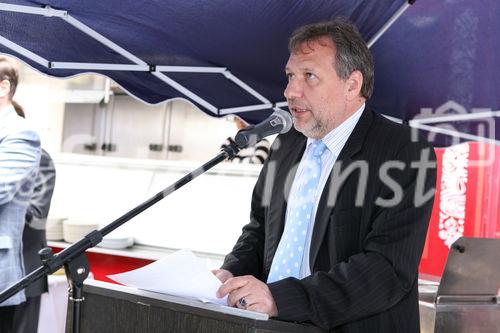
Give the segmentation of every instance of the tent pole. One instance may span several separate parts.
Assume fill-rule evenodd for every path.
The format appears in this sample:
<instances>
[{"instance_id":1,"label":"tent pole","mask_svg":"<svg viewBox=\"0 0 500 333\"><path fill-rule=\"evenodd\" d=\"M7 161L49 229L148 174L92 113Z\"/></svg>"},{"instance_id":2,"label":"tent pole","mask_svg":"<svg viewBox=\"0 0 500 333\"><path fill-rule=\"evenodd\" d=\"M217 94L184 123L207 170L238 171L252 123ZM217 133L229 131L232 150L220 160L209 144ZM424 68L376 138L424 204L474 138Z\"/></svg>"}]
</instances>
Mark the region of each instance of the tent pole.
<instances>
[{"instance_id":1,"label":"tent pole","mask_svg":"<svg viewBox=\"0 0 500 333\"><path fill-rule=\"evenodd\" d=\"M409 0L399 8L396 12L382 27L367 43L369 49L373 46L373 45L392 25L415 1L416 0Z\"/></svg>"},{"instance_id":2,"label":"tent pole","mask_svg":"<svg viewBox=\"0 0 500 333\"><path fill-rule=\"evenodd\" d=\"M269 102L269 103L245 106L220 109L219 112L220 115L232 114L233 113L238 113L254 111L268 109L268 108L279 109L282 107L284 107L288 106L288 104L285 100L284 102L279 102L274 104Z\"/></svg>"},{"instance_id":3,"label":"tent pole","mask_svg":"<svg viewBox=\"0 0 500 333\"><path fill-rule=\"evenodd\" d=\"M82 32L91 37L95 40L106 46L124 57L128 59L136 64L149 66L148 64L139 58L115 43L110 40L76 19L70 15L65 16L61 17L64 21L71 25Z\"/></svg>"},{"instance_id":4,"label":"tent pole","mask_svg":"<svg viewBox=\"0 0 500 333\"><path fill-rule=\"evenodd\" d=\"M416 123L410 121L410 127L411 127L431 132L436 133L445 134L454 137L466 139L481 142L493 144L500 145L500 141L492 138L487 138L470 134L460 132L448 129L437 127L439 126L432 126Z\"/></svg>"},{"instance_id":5,"label":"tent pole","mask_svg":"<svg viewBox=\"0 0 500 333\"><path fill-rule=\"evenodd\" d=\"M138 71L149 72L150 68L150 65L128 64L122 64L100 63L89 63L67 62L51 62L50 69L66 69L89 70L98 70L121 71Z\"/></svg>"},{"instance_id":6,"label":"tent pole","mask_svg":"<svg viewBox=\"0 0 500 333\"><path fill-rule=\"evenodd\" d=\"M255 90L245 83L238 78L229 71L226 71L222 73L226 78L230 80L253 96L259 100L264 103L271 103L270 101Z\"/></svg>"},{"instance_id":7,"label":"tent pole","mask_svg":"<svg viewBox=\"0 0 500 333\"><path fill-rule=\"evenodd\" d=\"M397 123L403 124L404 122L403 120L395 117L390 116L383 114L381 114L381 115L390 120Z\"/></svg>"},{"instance_id":8,"label":"tent pole","mask_svg":"<svg viewBox=\"0 0 500 333\"><path fill-rule=\"evenodd\" d=\"M226 67L215 67L193 66L168 66L158 65L157 67L156 65L156 70L160 72L177 72L200 73L217 73L221 74L225 72L227 69Z\"/></svg>"},{"instance_id":9,"label":"tent pole","mask_svg":"<svg viewBox=\"0 0 500 333\"><path fill-rule=\"evenodd\" d=\"M17 44L9 40L2 36L0 36L0 44L1 44L10 49L20 54L46 68L49 68L49 64L50 62L46 59L36 54Z\"/></svg>"},{"instance_id":10,"label":"tent pole","mask_svg":"<svg viewBox=\"0 0 500 333\"><path fill-rule=\"evenodd\" d=\"M447 115L446 116L430 117L412 120L411 122L416 123L422 124L437 123L451 121L472 120L491 117L500 117L500 111L486 111L482 112L479 112L463 114Z\"/></svg>"},{"instance_id":11,"label":"tent pole","mask_svg":"<svg viewBox=\"0 0 500 333\"><path fill-rule=\"evenodd\" d=\"M214 106L186 88L161 72L154 71L150 73L155 76L162 81L166 83L172 87L206 108L214 114L218 114L218 109Z\"/></svg>"},{"instance_id":12,"label":"tent pole","mask_svg":"<svg viewBox=\"0 0 500 333\"><path fill-rule=\"evenodd\" d=\"M27 14L42 15L48 17L63 17L67 15L67 11L54 9L47 5L47 6L43 7L39 7L20 5L8 4L0 3L0 10L5 11L21 13Z\"/></svg>"},{"instance_id":13,"label":"tent pole","mask_svg":"<svg viewBox=\"0 0 500 333\"><path fill-rule=\"evenodd\" d=\"M252 105L248 106L236 107L221 109L219 111L220 115L225 115L234 113L238 113L245 112L261 110L273 108L273 104L271 103L265 103L267 104L262 104Z\"/></svg>"}]
</instances>

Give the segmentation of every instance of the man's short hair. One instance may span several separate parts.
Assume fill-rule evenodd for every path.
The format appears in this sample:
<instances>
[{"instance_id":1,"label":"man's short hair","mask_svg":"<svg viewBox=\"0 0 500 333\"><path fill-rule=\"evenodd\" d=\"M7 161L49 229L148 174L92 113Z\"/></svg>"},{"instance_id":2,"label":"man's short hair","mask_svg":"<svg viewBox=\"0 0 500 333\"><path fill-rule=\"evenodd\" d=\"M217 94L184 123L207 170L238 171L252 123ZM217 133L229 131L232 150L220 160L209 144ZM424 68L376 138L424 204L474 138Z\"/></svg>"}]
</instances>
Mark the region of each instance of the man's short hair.
<instances>
[{"instance_id":1,"label":"man's short hair","mask_svg":"<svg viewBox=\"0 0 500 333\"><path fill-rule=\"evenodd\" d=\"M360 93L366 99L370 98L373 92L374 80L374 67L372 55L368 48L366 43L356 27L351 22L344 18L339 17L331 21L306 25L301 27L294 31L289 41L289 51L294 52L305 43L313 42L323 37L329 37L334 44L336 49L335 62L334 66L337 74L343 80L347 79L353 71L358 70L363 74L363 82Z\"/></svg>"},{"instance_id":2,"label":"man's short hair","mask_svg":"<svg viewBox=\"0 0 500 333\"><path fill-rule=\"evenodd\" d=\"M16 91L17 85L18 85L19 77L18 71L15 65L9 58L0 55L0 81L7 80L10 82L10 89L9 98L11 101Z\"/></svg>"}]
</instances>

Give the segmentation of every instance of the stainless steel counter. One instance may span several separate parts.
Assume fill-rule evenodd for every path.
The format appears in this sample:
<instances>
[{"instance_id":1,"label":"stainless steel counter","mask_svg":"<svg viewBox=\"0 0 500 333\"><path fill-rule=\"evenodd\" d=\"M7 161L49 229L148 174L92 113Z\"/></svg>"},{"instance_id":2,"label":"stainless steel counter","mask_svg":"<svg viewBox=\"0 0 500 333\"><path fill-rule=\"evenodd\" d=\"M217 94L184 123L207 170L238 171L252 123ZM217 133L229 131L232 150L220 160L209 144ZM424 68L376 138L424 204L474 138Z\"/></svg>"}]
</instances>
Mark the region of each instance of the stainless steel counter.
<instances>
[{"instance_id":1,"label":"stainless steel counter","mask_svg":"<svg viewBox=\"0 0 500 333\"><path fill-rule=\"evenodd\" d=\"M486 332L500 332L500 267L498 257L500 250L500 239L472 238L463 237L456 241L451 247L443 275L439 283L421 280L419 282L419 302L421 325L421 332L434 332L438 333L451 332L457 333Z\"/></svg>"}]
</instances>

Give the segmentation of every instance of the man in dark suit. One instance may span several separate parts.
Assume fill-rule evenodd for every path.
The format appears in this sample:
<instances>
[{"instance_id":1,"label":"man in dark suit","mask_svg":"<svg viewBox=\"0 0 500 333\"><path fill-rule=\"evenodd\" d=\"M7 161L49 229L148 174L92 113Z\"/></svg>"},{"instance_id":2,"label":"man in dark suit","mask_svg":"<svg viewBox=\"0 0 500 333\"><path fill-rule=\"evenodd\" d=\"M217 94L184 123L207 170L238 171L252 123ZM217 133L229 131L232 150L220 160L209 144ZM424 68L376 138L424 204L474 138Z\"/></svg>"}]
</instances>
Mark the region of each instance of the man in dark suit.
<instances>
[{"instance_id":1,"label":"man in dark suit","mask_svg":"<svg viewBox=\"0 0 500 333\"><path fill-rule=\"evenodd\" d=\"M245 226L232 252L226 256L223 266L213 272L223 283L218 292L219 298L228 295L228 305L266 313L281 320L312 323L324 328L341 332L419 332L419 323L417 279L418 269L432 207L435 182L435 155L430 145L412 137L410 128L392 122L367 108L365 102L373 92L373 62L370 52L356 28L346 20L338 19L331 22L303 26L292 35L289 46L291 54L286 67L288 82L285 92L295 129L277 138L255 186L252 199L250 223Z\"/></svg>"}]
</instances>

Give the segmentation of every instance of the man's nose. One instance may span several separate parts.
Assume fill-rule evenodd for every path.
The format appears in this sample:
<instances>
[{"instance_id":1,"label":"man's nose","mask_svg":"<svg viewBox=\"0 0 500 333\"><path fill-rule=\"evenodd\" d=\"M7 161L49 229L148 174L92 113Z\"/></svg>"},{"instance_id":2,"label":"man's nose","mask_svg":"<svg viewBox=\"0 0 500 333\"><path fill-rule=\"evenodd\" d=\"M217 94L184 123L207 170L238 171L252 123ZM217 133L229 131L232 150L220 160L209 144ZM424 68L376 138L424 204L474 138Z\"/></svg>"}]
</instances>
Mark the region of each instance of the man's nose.
<instances>
[{"instance_id":1,"label":"man's nose","mask_svg":"<svg viewBox=\"0 0 500 333\"><path fill-rule=\"evenodd\" d=\"M288 83L284 93L285 98L289 100L302 97L303 91L301 84L296 80L290 80Z\"/></svg>"}]
</instances>

